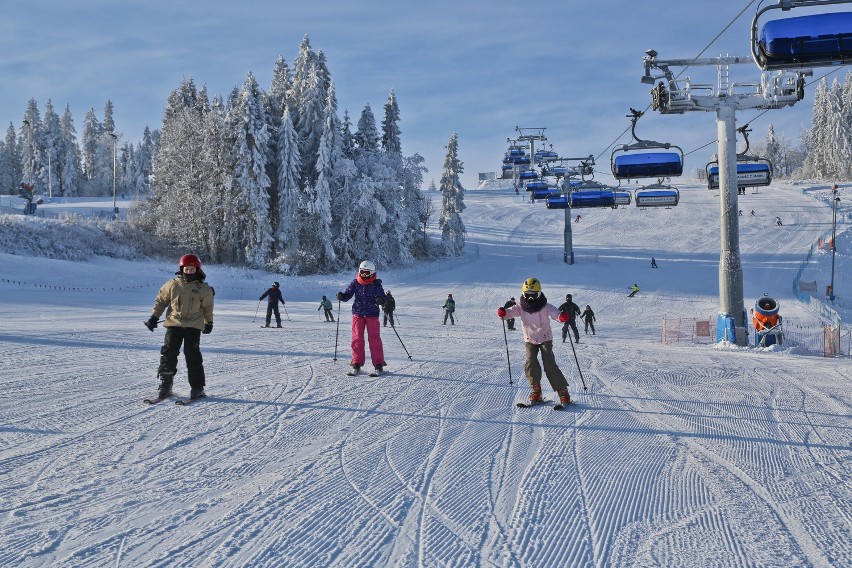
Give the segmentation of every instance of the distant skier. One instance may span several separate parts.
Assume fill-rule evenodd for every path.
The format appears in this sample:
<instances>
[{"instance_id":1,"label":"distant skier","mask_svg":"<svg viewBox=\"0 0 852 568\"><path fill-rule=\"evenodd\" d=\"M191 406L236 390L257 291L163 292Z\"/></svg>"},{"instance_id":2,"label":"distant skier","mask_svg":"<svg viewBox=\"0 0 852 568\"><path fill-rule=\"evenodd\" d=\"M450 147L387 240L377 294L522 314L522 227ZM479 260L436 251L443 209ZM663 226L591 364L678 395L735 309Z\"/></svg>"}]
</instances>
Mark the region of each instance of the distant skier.
<instances>
[{"instance_id":1,"label":"distant skier","mask_svg":"<svg viewBox=\"0 0 852 568\"><path fill-rule=\"evenodd\" d=\"M152 333L157 326L159 318L167 308L170 308L164 324L166 330L158 370L159 385L158 396L161 399L171 396L173 379L177 368L177 361L182 345L186 364L192 399L205 397L204 389L206 382L202 356L200 350L200 335L212 333L213 322L214 290L205 282L206 276L201 267L200 261L196 255L188 254L181 257L177 276L164 284L160 289L155 300L151 317L144 323Z\"/></svg>"},{"instance_id":2,"label":"distant skier","mask_svg":"<svg viewBox=\"0 0 852 568\"><path fill-rule=\"evenodd\" d=\"M743 213L741 209L740 209L738 214L739 216L743 216Z\"/></svg>"},{"instance_id":3,"label":"distant skier","mask_svg":"<svg viewBox=\"0 0 852 568\"><path fill-rule=\"evenodd\" d=\"M751 210L750 215L751 216L756 216L756 214L754 210Z\"/></svg>"},{"instance_id":4,"label":"distant skier","mask_svg":"<svg viewBox=\"0 0 852 568\"><path fill-rule=\"evenodd\" d=\"M321 309L324 310L325 320L327 322L334 322L335 320L332 313L333 304L328 300L326 296L322 296L322 301L320 302L320 306L317 311Z\"/></svg>"},{"instance_id":5,"label":"distant skier","mask_svg":"<svg viewBox=\"0 0 852 568\"><path fill-rule=\"evenodd\" d=\"M580 222L581 218L581 215L578 214L575 219L575 222Z\"/></svg>"},{"instance_id":6,"label":"distant skier","mask_svg":"<svg viewBox=\"0 0 852 568\"><path fill-rule=\"evenodd\" d=\"M448 294L448 297L443 306L444 314L443 325L446 325L447 319L449 318L451 322L451 325L454 325L454 320L455 302L453 299L452 294Z\"/></svg>"},{"instance_id":7,"label":"distant skier","mask_svg":"<svg viewBox=\"0 0 852 568\"><path fill-rule=\"evenodd\" d=\"M566 379L556 362L553 346L553 335L549 319L565 323L568 319L568 315L559 311L556 307L548 303L537 278L529 278L523 282L520 303L507 309L502 307L498 308L497 315L501 319L520 317L524 334L526 359L525 366L525 373L531 389L529 400L532 405L543 402L541 382L542 367L537 359L540 352L544 371L553 390L557 392L562 406L571 402Z\"/></svg>"},{"instance_id":8,"label":"distant skier","mask_svg":"<svg viewBox=\"0 0 852 568\"><path fill-rule=\"evenodd\" d=\"M395 300L392 295L390 290L386 290L386 298L383 307L384 316L383 319L383 326L387 326L389 320L392 328L395 326L394 322L394 318L393 314L395 310Z\"/></svg>"},{"instance_id":9,"label":"distant skier","mask_svg":"<svg viewBox=\"0 0 852 568\"><path fill-rule=\"evenodd\" d=\"M506 318L507 328L510 330L515 330L515 318ZM516 304L515 298L510 296L510 299L505 303L503 307L507 310Z\"/></svg>"},{"instance_id":10,"label":"distant skier","mask_svg":"<svg viewBox=\"0 0 852 568\"><path fill-rule=\"evenodd\" d=\"M651 268L658 268L655 258L652 255L651 264Z\"/></svg>"},{"instance_id":11,"label":"distant skier","mask_svg":"<svg viewBox=\"0 0 852 568\"><path fill-rule=\"evenodd\" d=\"M278 303L285 304L283 297L280 290L280 284L277 282L273 282L272 286L268 289L260 296L259 301L267 298L268 303L267 308L265 323L264 327L268 328L270 325L272 314L274 313L277 325L276 326L277 328L281 328L281 318Z\"/></svg>"},{"instance_id":12,"label":"distant skier","mask_svg":"<svg viewBox=\"0 0 852 568\"><path fill-rule=\"evenodd\" d=\"M775 219L776 225L778 226L782 226L783 224L780 217L778 215Z\"/></svg>"},{"instance_id":13,"label":"distant skier","mask_svg":"<svg viewBox=\"0 0 852 568\"><path fill-rule=\"evenodd\" d=\"M365 328L370 348L371 359L375 369L375 374L380 374L386 365L383 352L383 346L380 334L379 315L379 306L383 305L386 299L381 279L378 279L375 264L368 260L364 260L360 265L355 279L350 282L345 291L337 293L336 298L341 301L347 301L354 296L352 308L352 331L351 348L352 360L350 364L354 373L358 372L365 362Z\"/></svg>"},{"instance_id":14,"label":"distant skier","mask_svg":"<svg viewBox=\"0 0 852 568\"><path fill-rule=\"evenodd\" d=\"M563 324L562 331L562 341L565 342L570 328L572 331L575 338L575 342L579 342L580 340L579 332L577 327L576 318L580 313L579 306L573 302L571 294L566 294L566 301L562 304L558 308L561 313L567 314L567 318Z\"/></svg>"},{"instance_id":15,"label":"distant skier","mask_svg":"<svg viewBox=\"0 0 852 568\"><path fill-rule=\"evenodd\" d=\"M595 315L589 304L587 305L584 310L580 316L580 318L584 320L585 326L585 334L589 334L589 330L591 327L592 335L596 335L594 324L595 319Z\"/></svg>"},{"instance_id":16,"label":"distant skier","mask_svg":"<svg viewBox=\"0 0 852 568\"><path fill-rule=\"evenodd\" d=\"M632 287L629 289L631 289L631 293L627 296L630 297L634 297L636 293L640 292L639 291L639 288L637 284L635 282Z\"/></svg>"}]
</instances>

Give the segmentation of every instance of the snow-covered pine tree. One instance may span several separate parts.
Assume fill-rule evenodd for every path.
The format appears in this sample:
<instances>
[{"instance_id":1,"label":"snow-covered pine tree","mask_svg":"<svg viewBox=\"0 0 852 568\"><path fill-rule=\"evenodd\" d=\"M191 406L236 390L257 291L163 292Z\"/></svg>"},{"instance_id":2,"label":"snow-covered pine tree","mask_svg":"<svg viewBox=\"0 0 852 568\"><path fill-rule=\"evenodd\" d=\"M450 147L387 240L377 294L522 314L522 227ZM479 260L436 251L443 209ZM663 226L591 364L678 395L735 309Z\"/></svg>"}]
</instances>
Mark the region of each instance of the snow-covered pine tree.
<instances>
[{"instance_id":1,"label":"snow-covered pine tree","mask_svg":"<svg viewBox=\"0 0 852 568\"><path fill-rule=\"evenodd\" d=\"M384 108L384 117L382 123L382 148L389 153L396 153L401 154L401 132L398 124L400 120L400 113L394 90L391 90Z\"/></svg>"},{"instance_id":2,"label":"snow-covered pine tree","mask_svg":"<svg viewBox=\"0 0 852 568\"><path fill-rule=\"evenodd\" d=\"M224 230L230 202L234 187L232 175L233 159L231 152L233 141L227 126L225 109L221 97L216 97L202 118L204 140L200 160L201 167L206 171L201 180L200 197L204 204L202 224L204 248L211 260L219 262L227 258L233 258L235 245L226 239Z\"/></svg>"},{"instance_id":3,"label":"snow-covered pine tree","mask_svg":"<svg viewBox=\"0 0 852 568\"><path fill-rule=\"evenodd\" d=\"M90 107L86 113L84 123L81 141L81 158L84 178L87 183L83 193L90 195L97 195L93 191L92 185L95 183L95 178L97 163L98 143L101 133L101 126L95 114L94 108Z\"/></svg>"},{"instance_id":4,"label":"snow-covered pine tree","mask_svg":"<svg viewBox=\"0 0 852 568\"><path fill-rule=\"evenodd\" d=\"M301 241L315 256L319 268L326 270L336 268L337 261L333 246L331 196L336 192L335 163L341 155L339 144L339 122L336 116L336 101L333 84L330 84L324 110L325 124L319 143L316 166L317 176L312 205L312 230L302 236Z\"/></svg>"},{"instance_id":5,"label":"snow-covered pine tree","mask_svg":"<svg viewBox=\"0 0 852 568\"><path fill-rule=\"evenodd\" d=\"M315 67L310 70L307 87L303 90L301 98L296 101L298 107L300 120L298 125L294 124L300 140L300 154L302 161L302 175L301 182L303 186L315 186L318 174L317 163L320 139L324 129L324 109L326 102L322 99L323 93L322 80L318 73L318 69Z\"/></svg>"},{"instance_id":6,"label":"snow-covered pine tree","mask_svg":"<svg viewBox=\"0 0 852 568\"><path fill-rule=\"evenodd\" d=\"M767 133L764 143L764 154L761 156L766 159L771 163L774 175L779 178L782 176L783 168L783 157L780 145L775 134L774 126L770 124L767 129Z\"/></svg>"},{"instance_id":7,"label":"snow-covered pine tree","mask_svg":"<svg viewBox=\"0 0 852 568\"><path fill-rule=\"evenodd\" d=\"M59 162L58 158L62 150L62 142L59 117L53 108L52 101L48 98L45 109L42 127L44 144L44 156L42 165L41 178L47 189L48 195L59 195L58 187L59 179Z\"/></svg>"},{"instance_id":8,"label":"snow-covered pine tree","mask_svg":"<svg viewBox=\"0 0 852 568\"><path fill-rule=\"evenodd\" d=\"M378 156L383 166L382 172L384 180L380 197L388 213L386 220L380 230L382 250L387 264L408 264L412 258L411 250L416 228L416 212L406 206L409 197L406 193L404 163L401 151L400 130L399 126L400 114L394 91L391 90L384 108L381 144L383 152Z\"/></svg>"},{"instance_id":9,"label":"snow-covered pine tree","mask_svg":"<svg viewBox=\"0 0 852 568\"><path fill-rule=\"evenodd\" d=\"M348 110L344 110L344 116L341 127L341 148L344 158L353 159L355 155L355 142L353 134L351 130L352 125L349 117Z\"/></svg>"},{"instance_id":10,"label":"snow-covered pine tree","mask_svg":"<svg viewBox=\"0 0 852 568\"><path fill-rule=\"evenodd\" d=\"M16 131L12 122L10 122L6 132L2 153L0 153L0 192L5 193L16 195L22 178L20 161Z\"/></svg>"},{"instance_id":11,"label":"snow-covered pine tree","mask_svg":"<svg viewBox=\"0 0 852 568\"><path fill-rule=\"evenodd\" d=\"M422 221L427 205L432 200L424 198L421 188L427 168L423 165L426 161L420 154L416 153L403 159L403 175L402 190L403 208L406 212L407 225L406 234L412 240L408 245L413 255L420 258L428 256L428 250L425 229L421 233Z\"/></svg>"},{"instance_id":12,"label":"snow-covered pine tree","mask_svg":"<svg viewBox=\"0 0 852 568\"><path fill-rule=\"evenodd\" d=\"M60 195L69 196L78 196L80 189L80 183L83 178L80 153L76 137L76 131L70 107L67 103L60 121L60 131L61 143L58 158L58 187Z\"/></svg>"},{"instance_id":13,"label":"snow-covered pine tree","mask_svg":"<svg viewBox=\"0 0 852 568\"><path fill-rule=\"evenodd\" d=\"M440 190L442 197L442 207L439 222L439 227L442 232L442 247L447 255L457 256L461 254L465 244L465 237L466 231L460 215L465 208L463 199L464 189L460 181L460 175L463 171L463 164L458 158L458 138L457 133L453 133L448 143L440 185Z\"/></svg>"},{"instance_id":14,"label":"snow-covered pine tree","mask_svg":"<svg viewBox=\"0 0 852 568\"><path fill-rule=\"evenodd\" d=\"M807 177L822 179L827 175L830 148L828 148L831 127L829 123L831 113L827 80L823 78L819 83L814 95L812 126L808 137L811 150L806 156L803 173Z\"/></svg>"},{"instance_id":15,"label":"snow-covered pine tree","mask_svg":"<svg viewBox=\"0 0 852 568\"><path fill-rule=\"evenodd\" d=\"M235 106L228 110L229 118L228 122L234 127L234 143L233 147L234 163L233 181L235 190L234 215L230 221L238 224L237 232L244 247L245 259L251 266L264 267L269 257L272 235L269 217L270 208L269 197L269 179L266 174L267 152L269 135L263 103L263 95L252 73L249 73L240 92Z\"/></svg>"},{"instance_id":16,"label":"snow-covered pine tree","mask_svg":"<svg viewBox=\"0 0 852 568\"><path fill-rule=\"evenodd\" d=\"M299 151L298 137L290 118L289 107L285 107L282 117L281 126L277 136L278 140L277 144L278 152L277 160L278 166L278 207L280 219L275 236L278 254L290 255L300 247L298 236L303 224L309 217L309 209L305 208L306 202L301 197L300 182L301 162Z\"/></svg>"},{"instance_id":17,"label":"snow-covered pine tree","mask_svg":"<svg viewBox=\"0 0 852 568\"><path fill-rule=\"evenodd\" d=\"M40 113L35 99L30 99L21 127L21 133L18 143L18 148L22 172L22 181L32 184L34 188L34 193L39 194L44 193L46 185L42 183L41 175L42 167L42 153L44 146Z\"/></svg>"},{"instance_id":18,"label":"snow-covered pine tree","mask_svg":"<svg viewBox=\"0 0 852 568\"><path fill-rule=\"evenodd\" d=\"M379 149L380 136L376 124L375 117L368 102L365 106L358 121L357 129L354 135L355 142L358 148L366 152L373 152Z\"/></svg>"}]
</instances>

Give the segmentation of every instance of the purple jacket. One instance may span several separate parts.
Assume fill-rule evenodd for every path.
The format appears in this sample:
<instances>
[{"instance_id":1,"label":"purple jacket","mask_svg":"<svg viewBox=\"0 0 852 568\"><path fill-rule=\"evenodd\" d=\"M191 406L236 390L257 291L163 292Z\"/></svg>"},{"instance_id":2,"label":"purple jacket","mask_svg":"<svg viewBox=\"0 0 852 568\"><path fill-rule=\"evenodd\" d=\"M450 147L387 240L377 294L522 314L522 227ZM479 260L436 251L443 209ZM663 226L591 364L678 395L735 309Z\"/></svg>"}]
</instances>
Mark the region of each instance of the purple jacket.
<instances>
[{"instance_id":1,"label":"purple jacket","mask_svg":"<svg viewBox=\"0 0 852 568\"><path fill-rule=\"evenodd\" d=\"M380 313L379 306L377 303L377 298L381 300L380 304L384 304L385 300L385 294L383 288L381 279L376 279L371 283L364 285L359 283L356 278L350 282L343 294L343 301L347 301L354 296L352 308L352 313L356 315L365 316L373 316L378 317Z\"/></svg>"}]
</instances>

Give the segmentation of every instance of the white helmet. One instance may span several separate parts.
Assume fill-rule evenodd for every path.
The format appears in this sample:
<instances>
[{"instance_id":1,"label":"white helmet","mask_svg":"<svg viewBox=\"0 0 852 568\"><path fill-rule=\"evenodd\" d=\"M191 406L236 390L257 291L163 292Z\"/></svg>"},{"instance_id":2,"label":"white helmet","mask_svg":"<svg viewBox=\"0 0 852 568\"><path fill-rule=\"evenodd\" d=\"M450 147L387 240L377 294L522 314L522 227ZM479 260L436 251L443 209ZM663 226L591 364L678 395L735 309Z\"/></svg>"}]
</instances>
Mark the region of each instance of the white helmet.
<instances>
[{"instance_id":1,"label":"white helmet","mask_svg":"<svg viewBox=\"0 0 852 568\"><path fill-rule=\"evenodd\" d=\"M376 273L376 266L372 261L366 260L359 265L359 273L367 277L371 276ZM369 274L363 274L367 272Z\"/></svg>"}]
</instances>

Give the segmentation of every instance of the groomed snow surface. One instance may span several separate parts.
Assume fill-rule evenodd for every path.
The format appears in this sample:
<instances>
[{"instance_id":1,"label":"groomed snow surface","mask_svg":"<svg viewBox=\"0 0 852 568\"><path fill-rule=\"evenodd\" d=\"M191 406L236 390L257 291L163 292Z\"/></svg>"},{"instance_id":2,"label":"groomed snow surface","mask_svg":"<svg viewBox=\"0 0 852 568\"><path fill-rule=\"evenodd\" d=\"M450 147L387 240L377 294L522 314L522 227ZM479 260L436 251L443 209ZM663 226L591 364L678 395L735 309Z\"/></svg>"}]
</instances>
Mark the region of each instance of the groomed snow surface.
<instances>
[{"instance_id":1,"label":"groomed snow surface","mask_svg":"<svg viewBox=\"0 0 852 568\"><path fill-rule=\"evenodd\" d=\"M343 303L336 349L337 325L320 321L319 299L342 289L355 274L295 278L214 266L204 267L217 292L213 333L202 338L209 398L184 408L166 402L149 408L141 400L154 394L163 328L151 333L144 327L157 289L174 273L175 264L95 258L79 263L3 254L0 264L0 288L0 566L527 566L849 566L852 562L852 396L849 357L830 359L793 346L767 349L660 343L662 317L714 319L718 309L719 205L715 191L682 184L680 206L670 209L583 210L573 233L577 264L562 263L563 212L523 202L507 189L467 191L464 216L469 244L466 258L379 273L397 300L400 341L390 327L381 328L389 373L379 378L345 376L349 359L349 305ZM792 281L811 244L831 230L831 209L790 184L740 196L740 232L747 309L765 292L779 300L784 318L808 320L809 315L792 296ZM540 279L550 302L558 305L569 291L582 309L589 303L597 314L597 336L582 334L575 353L588 390L583 389L570 343L563 343L555 322L557 361L568 378L575 403L562 413L545 406L521 411L514 405L527 397L521 331L508 332L511 384L503 328L495 312L531 275ZM283 329L261 329L265 307L256 300L274 279L281 283L286 301ZM849 293L849 256L837 255L838 303ZM811 273L824 290L831 256L819 253ZM442 325L442 304L450 292L458 304L456 325ZM182 359L174 390L185 397L189 391ZM634 299L626 296L634 281L642 290ZM649 268L652 254L661 268ZM546 398L555 395L544 380Z\"/></svg>"}]
</instances>

